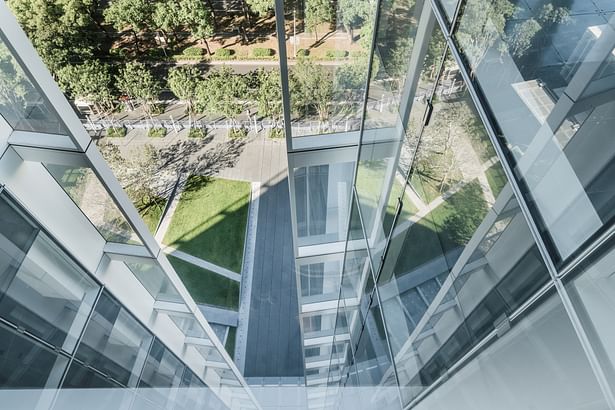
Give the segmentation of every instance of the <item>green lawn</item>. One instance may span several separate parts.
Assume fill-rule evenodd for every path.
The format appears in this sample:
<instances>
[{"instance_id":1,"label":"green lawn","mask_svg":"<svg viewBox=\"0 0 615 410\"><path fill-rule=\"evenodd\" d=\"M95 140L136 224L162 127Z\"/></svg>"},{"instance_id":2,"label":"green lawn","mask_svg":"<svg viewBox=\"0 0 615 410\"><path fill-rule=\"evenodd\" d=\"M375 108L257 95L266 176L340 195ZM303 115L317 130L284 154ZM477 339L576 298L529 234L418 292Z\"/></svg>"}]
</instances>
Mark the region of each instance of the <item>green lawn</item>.
<instances>
[{"instance_id":1,"label":"green lawn","mask_svg":"<svg viewBox=\"0 0 615 410\"><path fill-rule=\"evenodd\" d=\"M466 185L418 222L412 225L406 235L403 247L396 264L395 271L397 275L402 275L410 272L415 268L431 260L435 259L460 246L465 246L467 242L486 214L488 209L483 197L480 185L476 180Z\"/></svg>"},{"instance_id":2,"label":"green lawn","mask_svg":"<svg viewBox=\"0 0 615 410\"><path fill-rule=\"evenodd\" d=\"M225 344L225 348L230 356L234 359L234 354L236 338L236 328L234 327L229 327L229 331L227 337L227 339Z\"/></svg>"},{"instance_id":3,"label":"green lawn","mask_svg":"<svg viewBox=\"0 0 615 410\"><path fill-rule=\"evenodd\" d=\"M358 171L357 180L357 191L361 204L361 210L364 214L373 212L380 198L386 170L384 161L375 161L371 162L364 162ZM388 233L391 227L397 204L397 196L402 192L402 183L395 177L388 200L386 212L383 223L383 229ZM403 200L404 204L400 217L407 219L419 210L404 192ZM369 220L372 215L364 215L364 219Z\"/></svg>"},{"instance_id":4,"label":"green lawn","mask_svg":"<svg viewBox=\"0 0 615 410\"><path fill-rule=\"evenodd\" d=\"M499 162L493 165L486 170L486 178L495 198L497 198L504 186L506 185L507 181L505 174Z\"/></svg>"},{"instance_id":5,"label":"green lawn","mask_svg":"<svg viewBox=\"0 0 615 410\"><path fill-rule=\"evenodd\" d=\"M234 281L218 274L204 269L178 258L169 255L168 258L193 298L197 303L206 304L228 309L238 310L239 302L239 282Z\"/></svg>"},{"instance_id":6,"label":"green lawn","mask_svg":"<svg viewBox=\"0 0 615 410\"><path fill-rule=\"evenodd\" d=\"M250 184L246 182L199 176L191 176L187 182L163 242L180 250L218 265L239 273L241 269L250 194Z\"/></svg>"},{"instance_id":7,"label":"green lawn","mask_svg":"<svg viewBox=\"0 0 615 410\"><path fill-rule=\"evenodd\" d=\"M155 235L155 232L163 212L166 205L166 200L163 198L156 198L152 203L144 207L138 208L140 216L141 216L151 233Z\"/></svg>"}]
</instances>

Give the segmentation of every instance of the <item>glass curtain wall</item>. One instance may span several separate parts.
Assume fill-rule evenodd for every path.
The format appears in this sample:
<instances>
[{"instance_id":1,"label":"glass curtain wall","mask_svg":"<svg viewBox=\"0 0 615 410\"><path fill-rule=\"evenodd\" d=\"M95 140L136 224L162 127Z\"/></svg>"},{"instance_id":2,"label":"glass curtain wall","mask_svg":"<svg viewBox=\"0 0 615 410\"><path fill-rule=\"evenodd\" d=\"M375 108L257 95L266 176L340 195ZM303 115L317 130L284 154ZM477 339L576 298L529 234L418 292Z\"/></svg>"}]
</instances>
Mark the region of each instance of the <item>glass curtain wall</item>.
<instances>
[{"instance_id":1,"label":"glass curtain wall","mask_svg":"<svg viewBox=\"0 0 615 410\"><path fill-rule=\"evenodd\" d=\"M1 193L0 201L0 389L36 389L26 397L31 403L20 403L19 408L34 408L38 405L48 408L54 401L57 409L71 408L81 389L114 389L92 408L118 408L122 406L146 404L146 408L158 407L163 408L170 400L173 404L194 401L194 395L204 396L217 406L224 406L192 372L138 321L112 296L97 283L50 238L6 193ZM203 336L193 332L185 331L192 336ZM197 389L177 389L183 387L200 387ZM132 397L137 386L138 397ZM45 393L43 389L49 389L51 394Z\"/></svg>"},{"instance_id":2,"label":"glass curtain wall","mask_svg":"<svg viewBox=\"0 0 615 410\"><path fill-rule=\"evenodd\" d=\"M425 408L499 408L502 400L513 408L527 407L534 398L541 408L611 408L614 373L608 319L612 313L610 254L613 239L604 244L595 239L614 230L609 209L612 187L606 183L612 164L608 127L613 116L612 97L615 39L614 6L603 2L565 2L497 0L438 1L434 10L431 2L396 2L385 0L379 2L363 122L337 310L337 320L328 378L329 386L398 386L402 406ZM551 376L543 391L535 391L544 371ZM562 387L567 394L552 397ZM579 254L585 259L570 265Z\"/></svg>"}]
</instances>

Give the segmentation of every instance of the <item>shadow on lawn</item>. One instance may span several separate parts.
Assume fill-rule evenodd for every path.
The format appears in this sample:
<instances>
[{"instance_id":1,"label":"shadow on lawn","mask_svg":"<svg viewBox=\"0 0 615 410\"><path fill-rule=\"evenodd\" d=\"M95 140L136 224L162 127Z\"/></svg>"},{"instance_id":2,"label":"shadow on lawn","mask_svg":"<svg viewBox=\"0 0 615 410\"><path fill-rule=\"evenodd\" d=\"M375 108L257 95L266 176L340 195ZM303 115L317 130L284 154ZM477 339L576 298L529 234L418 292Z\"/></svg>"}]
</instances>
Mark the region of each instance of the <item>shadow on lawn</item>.
<instances>
[{"instance_id":1,"label":"shadow on lawn","mask_svg":"<svg viewBox=\"0 0 615 410\"><path fill-rule=\"evenodd\" d=\"M182 232L180 238L170 244L188 253L240 274L243 261L243 253L249 205L249 192L232 202L227 204L214 215L194 225L188 230ZM189 178L182 194L182 200L186 201L202 201L203 197L199 195L200 191L214 181L213 177L207 175L199 176ZM218 220L211 225L212 219ZM185 204L189 207L189 202Z\"/></svg>"}]
</instances>

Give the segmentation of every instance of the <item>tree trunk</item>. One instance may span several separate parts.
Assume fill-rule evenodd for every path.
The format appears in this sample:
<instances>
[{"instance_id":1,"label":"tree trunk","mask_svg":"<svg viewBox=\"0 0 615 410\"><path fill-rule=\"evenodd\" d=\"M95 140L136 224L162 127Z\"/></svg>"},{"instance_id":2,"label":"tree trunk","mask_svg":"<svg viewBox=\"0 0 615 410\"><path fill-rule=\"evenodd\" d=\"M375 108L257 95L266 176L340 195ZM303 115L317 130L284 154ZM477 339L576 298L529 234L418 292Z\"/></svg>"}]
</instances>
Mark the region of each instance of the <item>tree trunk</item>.
<instances>
[{"instance_id":1,"label":"tree trunk","mask_svg":"<svg viewBox=\"0 0 615 410\"><path fill-rule=\"evenodd\" d=\"M203 43L206 47L208 54L208 55L212 55L209 45L206 39L204 38L202 39L201 39Z\"/></svg>"},{"instance_id":2,"label":"tree trunk","mask_svg":"<svg viewBox=\"0 0 615 410\"><path fill-rule=\"evenodd\" d=\"M140 53L139 41L137 33L134 29L131 29L133 36L134 40L135 48L136 53Z\"/></svg>"}]
</instances>

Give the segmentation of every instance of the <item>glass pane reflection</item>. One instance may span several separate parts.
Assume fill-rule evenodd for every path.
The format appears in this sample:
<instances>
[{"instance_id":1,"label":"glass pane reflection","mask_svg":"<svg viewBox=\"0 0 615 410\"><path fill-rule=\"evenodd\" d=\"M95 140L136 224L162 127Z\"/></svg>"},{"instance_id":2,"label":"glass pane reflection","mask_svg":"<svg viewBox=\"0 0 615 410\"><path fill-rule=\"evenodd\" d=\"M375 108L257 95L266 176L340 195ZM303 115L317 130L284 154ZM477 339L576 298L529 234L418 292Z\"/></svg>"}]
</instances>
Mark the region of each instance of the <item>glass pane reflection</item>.
<instances>
[{"instance_id":1,"label":"glass pane reflection","mask_svg":"<svg viewBox=\"0 0 615 410\"><path fill-rule=\"evenodd\" d=\"M42 95L35 84L12 53L1 33L0 34L0 113L13 129L25 131L34 131L53 134L70 135L56 112Z\"/></svg>"},{"instance_id":2,"label":"glass pane reflection","mask_svg":"<svg viewBox=\"0 0 615 410\"><path fill-rule=\"evenodd\" d=\"M615 86L615 16L604 13L595 2L547 2L468 0L464 7L455 37L468 64L471 75L481 90L500 129L502 143L515 163L514 169L556 263L561 264L578 252L583 244L602 231L615 217L613 203L615 192L612 186L615 146L610 136L614 124L612 91Z\"/></svg>"},{"instance_id":3,"label":"glass pane reflection","mask_svg":"<svg viewBox=\"0 0 615 410\"><path fill-rule=\"evenodd\" d=\"M140 240L96 175L91 168L79 167L51 164L44 164L51 175L107 241L130 244L143 244Z\"/></svg>"}]
</instances>

